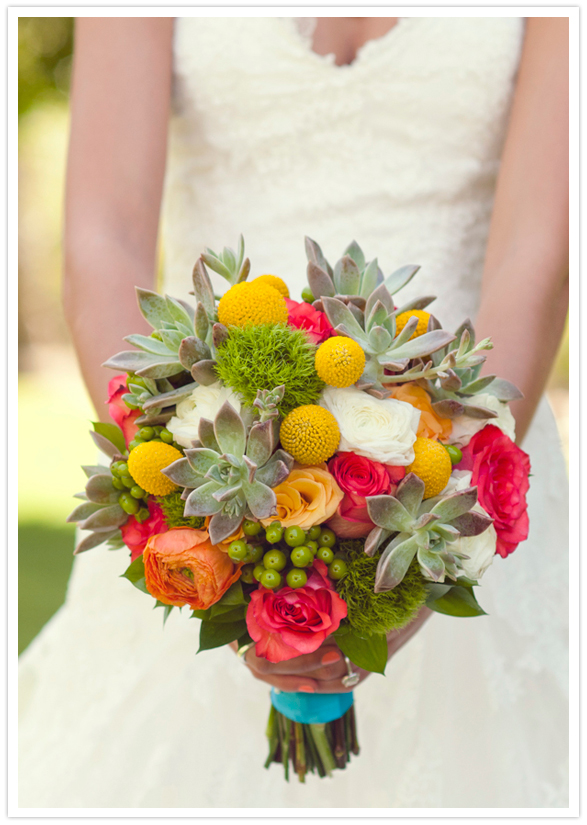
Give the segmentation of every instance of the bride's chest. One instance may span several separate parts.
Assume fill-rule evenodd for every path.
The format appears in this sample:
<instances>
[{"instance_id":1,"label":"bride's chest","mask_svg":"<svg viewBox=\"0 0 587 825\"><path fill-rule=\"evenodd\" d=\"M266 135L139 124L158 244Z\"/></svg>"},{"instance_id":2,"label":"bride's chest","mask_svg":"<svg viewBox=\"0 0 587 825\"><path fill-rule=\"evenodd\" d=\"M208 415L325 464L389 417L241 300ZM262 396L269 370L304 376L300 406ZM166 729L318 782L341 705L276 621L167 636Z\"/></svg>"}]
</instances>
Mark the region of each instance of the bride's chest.
<instances>
[{"instance_id":1,"label":"bride's chest","mask_svg":"<svg viewBox=\"0 0 587 825\"><path fill-rule=\"evenodd\" d=\"M310 39L301 34L293 18L259 17L237 18L177 18L174 45L174 111L196 140L228 149L238 141L242 148L272 140L320 141L324 146L359 139L376 146L379 140L401 151L404 142L429 145L436 140L440 146L461 146L469 140L496 143L509 105L523 37L523 19L507 17L403 18L383 37L365 43L351 65L335 66L333 55L320 56L311 51Z\"/></svg>"}]
</instances>

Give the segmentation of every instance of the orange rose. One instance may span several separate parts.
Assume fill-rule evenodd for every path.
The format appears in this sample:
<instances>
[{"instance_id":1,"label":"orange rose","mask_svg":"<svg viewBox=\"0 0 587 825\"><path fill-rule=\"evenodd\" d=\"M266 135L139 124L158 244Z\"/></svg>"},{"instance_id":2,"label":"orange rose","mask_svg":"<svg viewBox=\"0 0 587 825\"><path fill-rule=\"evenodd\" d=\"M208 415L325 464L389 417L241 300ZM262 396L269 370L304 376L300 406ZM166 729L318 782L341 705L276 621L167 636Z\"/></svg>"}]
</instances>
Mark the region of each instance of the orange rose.
<instances>
[{"instance_id":1,"label":"orange rose","mask_svg":"<svg viewBox=\"0 0 587 825\"><path fill-rule=\"evenodd\" d=\"M327 469L326 464L315 466L295 466L285 481L273 489L277 499L277 514L261 521L265 527L278 519L284 527L297 525L305 530L322 523L333 515L344 495L334 478Z\"/></svg>"},{"instance_id":2,"label":"orange rose","mask_svg":"<svg viewBox=\"0 0 587 825\"><path fill-rule=\"evenodd\" d=\"M424 389L413 383L407 383L393 388L392 397L410 404L421 411L420 421L417 432L417 437L445 440L450 436L452 429L452 419L439 417L432 408L430 397Z\"/></svg>"},{"instance_id":3,"label":"orange rose","mask_svg":"<svg viewBox=\"0 0 587 825\"><path fill-rule=\"evenodd\" d=\"M177 606L189 605L193 610L204 610L216 603L234 582L239 578L241 565L235 565L226 554L210 543L208 532L186 527L178 527L151 537L148 541L143 554L146 587L153 596L165 604Z\"/></svg>"}]
</instances>

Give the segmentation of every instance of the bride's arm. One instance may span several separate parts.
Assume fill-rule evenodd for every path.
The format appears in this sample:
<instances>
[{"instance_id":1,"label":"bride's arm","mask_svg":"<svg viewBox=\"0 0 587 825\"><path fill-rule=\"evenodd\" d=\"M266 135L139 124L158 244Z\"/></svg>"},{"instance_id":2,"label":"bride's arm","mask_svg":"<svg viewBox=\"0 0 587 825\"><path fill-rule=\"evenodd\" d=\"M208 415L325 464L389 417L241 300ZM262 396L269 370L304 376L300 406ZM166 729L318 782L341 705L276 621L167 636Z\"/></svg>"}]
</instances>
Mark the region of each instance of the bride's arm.
<instances>
[{"instance_id":1,"label":"bride's arm","mask_svg":"<svg viewBox=\"0 0 587 825\"><path fill-rule=\"evenodd\" d=\"M124 346L120 332L143 332L147 327L136 306L134 285L153 288L156 264L157 234L165 163L171 80L173 18L82 18L77 19L71 101L71 127L66 187L64 307L83 375L100 418L106 416L106 387L111 375L99 365Z\"/></svg>"},{"instance_id":2,"label":"bride's arm","mask_svg":"<svg viewBox=\"0 0 587 825\"><path fill-rule=\"evenodd\" d=\"M491 336L496 347L489 354L484 372L497 374L514 382L524 392L524 399L511 405L517 424L518 442L523 438L545 386L563 330L568 303L568 74L568 18L530 18L527 23L526 35L507 137L498 182L484 271L481 306L476 321L477 338Z\"/></svg>"}]
</instances>

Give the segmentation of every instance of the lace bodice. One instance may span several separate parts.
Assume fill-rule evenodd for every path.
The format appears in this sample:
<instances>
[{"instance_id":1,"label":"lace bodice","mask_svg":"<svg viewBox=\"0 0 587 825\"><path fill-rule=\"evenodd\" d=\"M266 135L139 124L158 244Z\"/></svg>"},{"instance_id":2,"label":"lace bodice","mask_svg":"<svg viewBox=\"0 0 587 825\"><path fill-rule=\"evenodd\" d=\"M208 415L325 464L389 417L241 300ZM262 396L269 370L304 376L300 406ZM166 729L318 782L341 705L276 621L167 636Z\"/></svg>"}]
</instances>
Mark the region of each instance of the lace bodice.
<instances>
[{"instance_id":1,"label":"lace bodice","mask_svg":"<svg viewBox=\"0 0 587 825\"><path fill-rule=\"evenodd\" d=\"M165 287L172 295L188 291L193 264L204 248L235 244L239 233L243 231L254 274L273 271L301 290L305 277L304 234L317 239L330 259L336 259L354 236L369 257L377 255L385 273L408 262L423 266L416 279L401 295L436 294L435 313L447 328L475 314L494 187L523 33L521 18L403 18L382 38L367 42L351 65L336 67L333 56L317 56L293 18L260 17L256 18L183 18L176 20L174 108L164 214Z\"/></svg>"}]
</instances>

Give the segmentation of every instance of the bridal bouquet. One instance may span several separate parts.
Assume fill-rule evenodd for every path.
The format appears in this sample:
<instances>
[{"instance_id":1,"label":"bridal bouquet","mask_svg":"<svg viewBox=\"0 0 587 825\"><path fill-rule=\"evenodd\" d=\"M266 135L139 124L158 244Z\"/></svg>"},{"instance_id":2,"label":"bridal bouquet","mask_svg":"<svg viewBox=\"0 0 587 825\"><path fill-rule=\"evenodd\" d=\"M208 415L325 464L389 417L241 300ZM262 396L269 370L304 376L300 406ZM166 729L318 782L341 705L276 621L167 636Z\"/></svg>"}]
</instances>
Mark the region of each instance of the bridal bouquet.
<instances>
[{"instance_id":1,"label":"bridal bouquet","mask_svg":"<svg viewBox=\"0 0 587 825\"><path fill-rule=\"evenodd\" d=\"M92 437L111 464L83 467L88 479L81 503L68 518L87 532L75 549L76 554L104 543L130 551L130 565L123 575L163 607L165 619L173 608L187 606L200 621L199 651L237 642L241 653L254 644L256 655L275 663L315 651L332 635L347 661L346 692L326 694L272 692L267 763L278 761L304 779L307 770L329 775L358 751L352 689L359 679L352 666L383 674L388 657L387 634L408 625L423 606L451 616L482 616L474 589L497 553L505 559L527 535L528 456L514 444L514 422L507 403L521 394L510 382L480 373L491 339L477 341L468 319L453 334L425 309L435 298L426 297L396 306L395 297L419 269L408 265L388 276L353 242L332 268L315 242L306 238L308 286L299 302L290 299L286 282L271 274L248 280L250 268L241 237L237 253L227 247L218 255L208 249L197 262L193 274L195 305L138 288L139 308L154 332L124 338L134 349L117 354L104 365L122 372L110 381L109 409L115 424L95 423ZM231 286L220 299L214 295L208 268L223 276Z\"/></svg>"}]
</instances>

